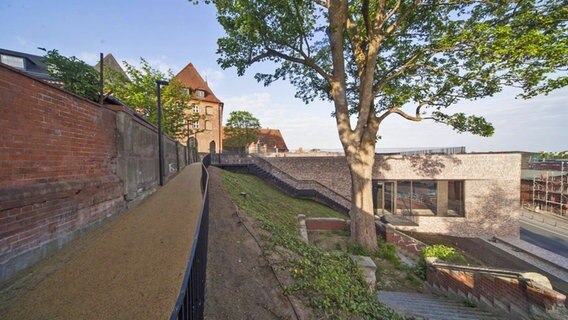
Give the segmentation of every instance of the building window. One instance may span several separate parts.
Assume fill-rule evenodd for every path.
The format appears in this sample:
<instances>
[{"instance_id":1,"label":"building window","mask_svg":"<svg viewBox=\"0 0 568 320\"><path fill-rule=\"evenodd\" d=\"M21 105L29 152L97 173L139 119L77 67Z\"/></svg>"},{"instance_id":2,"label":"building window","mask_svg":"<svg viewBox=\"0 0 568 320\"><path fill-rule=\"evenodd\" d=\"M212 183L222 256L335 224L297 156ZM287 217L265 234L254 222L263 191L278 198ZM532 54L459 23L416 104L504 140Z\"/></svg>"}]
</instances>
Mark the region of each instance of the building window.
<instances>
[{"instance_id":1,"label":"building window","mask_svg":"<svg viewBox=\"0 0 568 320\"><path fill-rule=\"evenodd\" d=\"M195 96L198 98L204 98L205 96L205 92L202 90L196 90L195 92Z\"/></svg>"},{"instance_id":2,"label":"building window","mask_svg":"<svg viewBox=\"0 0 568 320\"><path fill-rule=\"evenodd\" d=\"M20 57L11 56L7 55L0 55L0 61L3 63L15 68L21 69L25 69L24 59Z\"/></svg>"},{"instance_id":3,"label":"building window","mask_svg":"<svg viewBox=\"0 0 568 320\"><path fill-rule=\"evenodd\" d=\"M191 93L189 88L182 88L182 93L189 96L190 94Z\"/></svg>"},{"instance_id":4,"label":"building window","mask_svg":"<svg viewBox=\"0 0 568 320\"><path fill-rule=\"evenodd\" d=\"M199 129L199 121L193 121L192 123L192 127L195 129Z\"/></svg>"},{"instance_id":5,"label":"building window","mask_svg":"<svg viewBox=\"0 0 568 320\"><path fill-rule=\"evenodd\" d=\"M192 109L193 113L199 113L200 109L199 111L199 106L197 105L193 105Z\"/></svg>"},{"instance_id":6,"label":"building window","mask_svg":"<svg viewBox=\"0 0 568 320\"><path fill-rule=\"evenodd\" d=\"M377 214L392 213L399 215L454 217L462 217L465 215L464 204L464 181L432 180L417 180L415 181L397 181L393 182L381 181L374 182L373 194L374 205L374 209Z\"/></svg>"},{"instance_id":7,"label":"building window","mask_svg":"<svg viewBox=\"0 0 568 320\"><path fill-rule=\"evenodd\" d=\"M214 114L214 110L213 107L209 106L207 106L206 109L206 114L208 115L212 115Z\"/></svg>"},{"instance_id":8,"label":"building window","mask_svg":"<svg viewBox=\"0 0 568 320\"><path fill-rule=\"evenodd\" d=\"M205 129L208 130L212 130L212 125L211 121L205 121Z\"/></svg>"}]
</instances>

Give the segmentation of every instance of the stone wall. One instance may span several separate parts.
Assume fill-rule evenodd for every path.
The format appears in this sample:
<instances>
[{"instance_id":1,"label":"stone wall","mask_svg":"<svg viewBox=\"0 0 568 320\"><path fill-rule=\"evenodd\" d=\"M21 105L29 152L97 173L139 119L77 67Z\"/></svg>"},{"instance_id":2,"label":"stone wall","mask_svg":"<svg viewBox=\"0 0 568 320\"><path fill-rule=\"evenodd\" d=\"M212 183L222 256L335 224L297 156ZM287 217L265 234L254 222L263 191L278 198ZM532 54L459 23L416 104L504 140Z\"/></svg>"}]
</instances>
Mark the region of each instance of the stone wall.
<instances>
[{"instance_id":1,"label":"stone wall","mask_svg":"<svg viewBox=\"0 0 568 320\"><path fill-rule=\"evenodd\" d=\"M155 127L134 114L127 107L113 106L102 106L32 78L14 69L0 65L0 281L7 279L18 271L35 263L109 217L126 209L129 203L134 203L152 190L157 184L157 135ZM177 172L177 161L180 148L168 138L166 169L174 162L174 171L166 171L170 177ZM185 159L178 166L183 169Z\"/></svg>"},{"instance_id":2,"label":"stone wall","mask_svg":"<svg viewBox=\"0 0 568 320\"><path fill-rule=\"evenodd\" d=\"M419 226L403 226L399 228L420 232L438 233L457 236L473 237L499 235L504 236L518 236L519 230L520 159L520 154L460 154L456 155L420 155L416 156L388 155L376 156L372 179L382 180L464 180L465 197L464 201L465 217L412 216L406 217L416 222ZM276 158L264 158L278 168L297 179L314 180L350 199L351 182L346 160L342 157L274 157Z\"/></svg>"}]
</instances>

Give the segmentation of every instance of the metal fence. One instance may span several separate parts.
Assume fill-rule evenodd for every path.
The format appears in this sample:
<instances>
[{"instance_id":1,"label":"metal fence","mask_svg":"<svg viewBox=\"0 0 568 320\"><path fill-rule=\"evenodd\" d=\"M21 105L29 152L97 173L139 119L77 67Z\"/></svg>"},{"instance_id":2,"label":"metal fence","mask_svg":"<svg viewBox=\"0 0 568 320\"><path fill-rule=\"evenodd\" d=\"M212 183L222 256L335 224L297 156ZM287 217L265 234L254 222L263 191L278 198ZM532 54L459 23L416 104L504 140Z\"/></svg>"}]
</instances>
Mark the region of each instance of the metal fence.
<instances>
[{"instance_id":1,"label":"metal fence","mask_svg":"<svg viewBox=\"0 0 568 320\"><path fill-rule=\"evenodd\" d=\"M174 309L169 320L182 319L203 319L205 296L205 284L206 276L207 254L209 211L209 195L208 191L209 177L207 170L211 162L210 156L205 156L202 162L201 189L203 196L196 233L195 233L189 261L184 277L182 286Z\"/></svg>"}]
</instances>

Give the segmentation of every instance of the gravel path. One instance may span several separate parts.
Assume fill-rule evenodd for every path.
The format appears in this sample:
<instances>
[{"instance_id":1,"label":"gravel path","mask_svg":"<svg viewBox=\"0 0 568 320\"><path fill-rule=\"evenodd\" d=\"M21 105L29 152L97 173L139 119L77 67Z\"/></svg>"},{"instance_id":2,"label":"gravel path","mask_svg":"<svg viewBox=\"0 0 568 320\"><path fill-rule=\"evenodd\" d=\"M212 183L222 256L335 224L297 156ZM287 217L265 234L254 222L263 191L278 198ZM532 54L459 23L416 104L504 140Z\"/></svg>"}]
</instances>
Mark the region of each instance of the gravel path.
<instances>
[{"instance_id":1,"label":"gravel path","mask_svg":"<svg viewBox=\"0 0 568 320\"><path fill-rule=\"evenodd\" d=\"M0 298L11 300L10 305L0 313L2 319L168 319L177 299L188 260L201 202L200 180L201 164L194 164L187 167L166 185L136 207L119 216L88 235L77 240L65 249L30 270L18 281L14 282L0 293Z\"/></svg>"}]
</instances>

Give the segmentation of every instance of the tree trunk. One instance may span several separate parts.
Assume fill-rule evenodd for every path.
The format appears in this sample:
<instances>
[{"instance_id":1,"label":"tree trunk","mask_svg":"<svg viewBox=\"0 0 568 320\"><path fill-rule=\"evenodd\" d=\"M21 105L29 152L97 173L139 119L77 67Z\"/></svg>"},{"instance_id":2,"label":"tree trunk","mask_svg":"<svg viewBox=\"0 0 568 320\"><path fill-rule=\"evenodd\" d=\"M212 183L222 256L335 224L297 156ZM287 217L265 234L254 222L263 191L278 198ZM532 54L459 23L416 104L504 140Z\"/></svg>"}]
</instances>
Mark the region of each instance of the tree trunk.
<instances>
[{"instance_id":1,"label":"tree trunk","mask_svg":"<svg viewBox=\"0 0 568 320\"><path fill-rule=\"evenodd\" d=\"M377 251L378 247L376 235L372 195L372 171L374 163L374 145L368 148L373 150L364 150L347 156L347 160L351 176L352 185L351 196L351 207L350 211L351 221L351 242L357 243L371 251Z\"/></svg>"}]
</instances>

